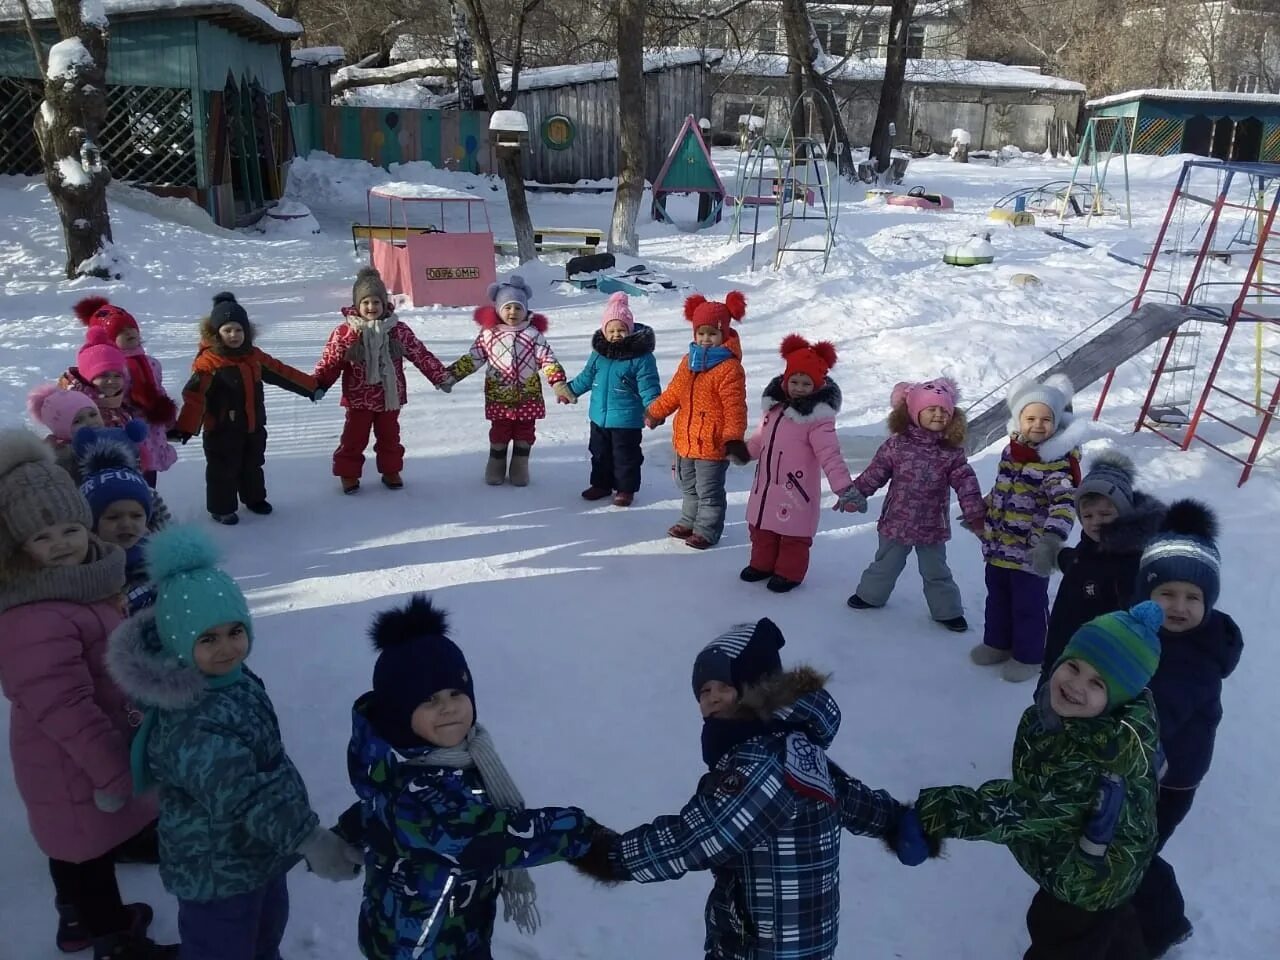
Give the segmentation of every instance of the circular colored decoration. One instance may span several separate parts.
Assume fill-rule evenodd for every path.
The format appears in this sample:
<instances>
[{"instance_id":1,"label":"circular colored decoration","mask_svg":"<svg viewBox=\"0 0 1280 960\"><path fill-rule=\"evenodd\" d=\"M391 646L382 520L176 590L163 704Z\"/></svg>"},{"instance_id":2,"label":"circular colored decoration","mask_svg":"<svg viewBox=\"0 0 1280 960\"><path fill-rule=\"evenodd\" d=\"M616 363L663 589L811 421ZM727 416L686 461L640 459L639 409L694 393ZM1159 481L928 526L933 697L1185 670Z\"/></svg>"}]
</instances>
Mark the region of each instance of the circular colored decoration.
<instances>
[{"instance_id":1,"label":"circular colored decoration","mask_svg":"<svg viewBox=\"0 0 1280 960\"><path fill-rule=\"evenodd\" d=\"M464 147L466 155L470 155L476 152L478 148L478 143L477 138L473 135L468 135L464 141Z\"/></svg>"},{"instance_id":2,"label":"circular colored decoration","mask_svg":"<svg viewBox=\"0 0 1280 960\"><path fill-rule=\"evenodd\" d=\"M576 127L570 118L562 114L556 114L545 119L541 126L541 137L545 146L553 150L566 150L572 146L576 137Z\"/></svg>"},{"instance_id":3,"label":"circular colored decoration","mask_svg":"<svg viewBox=\"0 0 1280 960\"><path fill-rule=\"evenodd\" d=\"M398 112L388 112L385 117L385 122L389 129L394 130L398 124L399 120Z\"/></svg>"}]
</instances>

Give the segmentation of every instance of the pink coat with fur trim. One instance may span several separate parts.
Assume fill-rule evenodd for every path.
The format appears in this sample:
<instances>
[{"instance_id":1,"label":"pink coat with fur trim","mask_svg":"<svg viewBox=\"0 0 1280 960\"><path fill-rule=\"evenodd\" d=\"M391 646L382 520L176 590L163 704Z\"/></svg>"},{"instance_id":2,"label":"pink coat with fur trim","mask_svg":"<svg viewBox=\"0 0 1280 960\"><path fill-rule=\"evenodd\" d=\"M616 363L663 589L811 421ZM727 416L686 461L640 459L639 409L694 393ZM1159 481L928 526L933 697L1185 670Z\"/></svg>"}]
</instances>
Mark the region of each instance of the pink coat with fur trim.
<instances>
[{"instance_id":1,"label":"pink coat with fur trim","mask_svg":"<svg viewBox=\"0 0 1280 960\"><path fill-rule=\"evenodd\" d=\"M154 796L132 797L129 745L140 715L108 674L104 662L109 633L124 619L117 604L109 600L91 603L45 600L14 606L0 614L0 685L11 704L9 747L18 789L26 806L32 834L45 856L78 863L103 855L140 831L158 815ZM101 812L92 800L96 789L127 801L114 814Z\"/></svg>"},{"instance_id":2,"label":"pink coat with fur trim","mask_svg":"<svg viewBox=\"0 0 1280 960\"><path fill-rule=\"evenodd\" d=\"M822 387L809 396L785 403L781 377L775 377L763 394L764 419L745 443L752 458L758 461L747 509L747 518L749 526L792 537L811 538L817 533L822 507L822 472L833 492L843 491L852 481L841 452L834 425L835 417L841 405L841 393L835 382L829 378Z\"/></svg>"},{"instance_id":3,"label":"pink coat with fur trim","mask_svg":"<svg viewBox=\"0 0 1280 960\"><path fill-rule=\"evenodd\" d=\"M566 375L544 335L549 323L542 314L530 314L521 324L511 325L503 323L494 307L488 306L475 310L475 321L482 329L469 351L449 366L448 371L456 380L461 380L483 366L487 366L485 377L485 415L488 420L530 421L543 418L546 414L539 373L553 386L566 380Z\"/></svg>"}]
</instances>

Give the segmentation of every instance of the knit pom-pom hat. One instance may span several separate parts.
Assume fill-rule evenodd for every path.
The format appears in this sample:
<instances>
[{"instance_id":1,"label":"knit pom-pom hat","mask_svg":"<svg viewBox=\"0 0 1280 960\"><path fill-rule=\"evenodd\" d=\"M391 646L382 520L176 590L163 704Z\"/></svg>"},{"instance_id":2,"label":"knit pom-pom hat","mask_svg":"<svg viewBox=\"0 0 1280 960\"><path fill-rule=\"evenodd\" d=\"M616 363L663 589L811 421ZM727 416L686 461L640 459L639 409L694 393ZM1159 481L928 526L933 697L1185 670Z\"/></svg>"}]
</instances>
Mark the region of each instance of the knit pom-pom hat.
<instances>
[{"instance_id":1,"label":"knit pom-pom hat","mask_svg":"<svg viewBox=\"0 0 1280 960\"><path fill-rule=\"evenodd\" d=\"M939 406L946 410L949 415L953 414L960 395L958 387L951 378L939 377L921 383L903 382L896 384L891 394L891 407L905 406L907 410L912 424L918 424L919 416L922 411L931 406Z\"/></svg>"},{"instance_id":2,"label":"knit pom-pom hat","mask_svg":"<svg viewBox=\"0 0 1280 960\"><path fill-rule=\"evenodd\" d=\"M123 376L127 374L127 362L125 356L115 344L113 337L103 327L91 327L87 333L85 344L77 354L76 366L81 376L87 381L91 382L98 377L111 373L118 373Z\"/></svg>"},{"instance_id":3,"label":"knit pom-pom hat","mask_svg":"<svg viewBox=\"0 0 1280 960\"><path fill-rule=\"evenodd\" d=\"M92 296L83 299L76 303L73 309L76 316L86 327L99 327L106 330L113 343L121 332L128 330L139 330L139 325L133 315L123 308L112 304L106 298L99 296Z\"/></svg>"},{"instance_id":4,"label":"knit pom-pom hat","mask_svg":"<svg viewBox=\"0 0 1280 960\"><path fill-rule=\"evenodd\" d=\"M352 305L358 308L361 301L368 297L377 297L383 303L384 311L389 311L391 305L388 291L379 271L372 267L365 267L359 270L353 284L352 295Z\"/></svg>"},{"instance_id":5,"label":"knit pom-pom hat","mask_svg":"<svg viewBox=\"0 0 1280 960\"><path fill-rule=\"evenodd\" d=\"M101 429L86 427L77 431L73 439L73 447L80 464L80 490L92 510L95 527L108 507L115 502L132 500L141 505L149 523L153 510L153 493L142 475L139 465L138 446L149 435L146 422L134 418L122 429Z\"/></svg>"},{"instance_id":6,"label":"knit pom-pom hat","mask_svg":"<svg viewBox=\"0 0 1280 960\"><path fill-rule=\"evenodd\" d=\"M621 322L625 327L628 334L633 333L635 324L634 317L630 308L628 295L622 291L616 291L609 298L604 308L601 325L602 332L612 320Z\"/></svg>"},{"instance_id":7,"label":"knit pom-pom hat","mask_svg":"<svg viewBox=\"0 0 1280 960\"><path fill-rule=\"evenodd\" d=\"M81 391L61 389L55 384L45 384L33 388L28 395L27 406L32 420L44 427L58 440L70 442L73 432L73 421L83 410L98 409L93 399Z\"/></svg>"},{"instance_id":8,"label":"knit pom-pom hat","mask_svg":"<svg viewBox=\"0 0 1280 960\"><path fill-rule=\"evenodd\" d=\"M1158 667L1161 649L1158 633L1164 618L1163 610L1155 602L1145 601L1128 610L1105 614L1086 623L1073 634L1057 664L1073 659L1089 663L1099 674L1106 685L1108 693L1108 706L1112 708L1132 700L1146 687Z\"/></svg>"},{"instance_id":9,"label":"knit pom-pom hat","mask_svg":"<svg viewBox=\"0 0 1280 960\"><path fill-rule=\"evenodd\" d=\"M65 523L77 523L91 529L93 520L89 507L67 472L57 465L51 447L33 433L24 429L0 430L0 565L5 564L25 542L48 526Z\"/></svg>"},{"instance_id":10,"label":"knit pom-pom hat","mask_svg":"<svg viewBox=\"0 0 1280 960\"><path fill-rule=\"evenodd\" d=\"M1133 482L1135 472L1133 462L1121 452L1108 450L1100 452L1092 458L1087 472L1077 486L1075 495L1078 508L1082 498L1090 494L1103 496L1113 504L1121 517L1133 511Z\"/></svg>"},{"instance_id":11,"label":"knit pom-pom hat","mask_svg":"<svg viewBox=\"0 0 1280 960\"><path fill-rule=\"evenodd\" d=\"M1140 558L1137 591L1141 600L1149 599L1153 591L1166 582L1187 582L1199 587L1203 593L1206 614L1213 608L1219 595L1221 558L1216 543L1218 532L1217 517L1207 505L1192 499L1182 499L1171 504L1162 523L1160 532L1148 543Z\"/></svg>"},{"instance_id":12,"label":"knit pom-pom hat","mask_svg":"<svg viewBox=\"0 0 1280 960\"><path fill-rule=\"evenodd\" d=\"M518 303L527 314L532 296L532 289L522 276L516 274L512 274L504 280L489 285L486 290L486 294L492 303L495 310L500 311L507 303Z\"/></svg>"},{"instance_id":13,"label":"knit pom-pom hat","mask_svg":"<svg viewBox=\"0 0 1280 960\"><path fill-rule=\"evenodd\" d=\"M695 698L699 697L702 687L712 680L734 686L740 696L744 688L782 670L780 651L785 643L785 638L775 623L767 617L754 622L738 624L723 633L701 650L695 659L692 674L692 685Z\"/></svg>"},{"instance_id":14,"label":"knit pom-pom hat","mask_svg":"<svg viewBox=\"0 0 1280 960\"><path fill-rule=\"evenodd\" d=\"M718 329L726 339L731 333L730 323L734 321L740 321L746 314L747 303L745 295L738 291L730 291L726 296L724 302L711 301L700 294L695 294L687 298L684 305L684 315L691 324L695 333L699 327L708 326Z\"/></svg>"},{"instance_id":15,"label":"knit pom-pom hat","mask_svg":"<svg viewBox=\"0 0 1280 960\"><path fill-rule=\"evenodd\" d=\"M220 557L214 542L203 530L193 526L173 526L151 535L146 550L147 571L156 590L155 617L157 632L168 651L183 663L191 663L194 646L198 638L211 628L227 623L242 623L252 643L253 627L246 600L234 579L217 567Z\"/></svg>"},{"instance_id":16,"label":"knit pom-pom hat","mask_svg":"<svg viewBox=\"0 0 1280 960\"><path fill-rule=\"evenodd\" d=\"M1074 388L1069 378L1059 373L1045 378L1044 382L1030 381L1016 386L1008 398L1010 417L1008 428L1010 434L1018 434L1020 427L1020 417L1023 410L1032 403L1042 403L1051 410L1054 420L1054 433L1060 432L1070 424L1072 415L1069 409L1074 393Z\"/></svg>"},{"instance_id":17,"label":"knit pom-pom hat","mask_svg":"<svg viewBox=\"0 0 1280 960\"><path fill-rule=\"evenodd\" d=\"M780 352L785 362L783 378L784 389L791 376L798 373L807 375L813 382L815 390L824 387L827 374L837 361L837 353L833 344L823 341L812 344L802 336L793 333L786 336L781 343Z\"/></svg>"}]
</instances>

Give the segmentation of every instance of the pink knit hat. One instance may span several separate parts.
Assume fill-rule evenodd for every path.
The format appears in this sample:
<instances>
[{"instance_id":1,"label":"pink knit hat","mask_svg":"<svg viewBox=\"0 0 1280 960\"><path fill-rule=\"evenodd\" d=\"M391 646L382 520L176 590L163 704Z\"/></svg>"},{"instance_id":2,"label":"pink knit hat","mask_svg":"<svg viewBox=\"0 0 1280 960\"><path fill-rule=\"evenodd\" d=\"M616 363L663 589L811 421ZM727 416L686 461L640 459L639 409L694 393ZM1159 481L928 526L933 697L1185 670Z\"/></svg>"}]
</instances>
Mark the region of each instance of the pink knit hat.
<instances>
[{"instance_id":1,"label":"pink knit hat","mask_svg":"<svg viewBox=\"0 0 1280 960\"><path fill-rule=\"evenodd\" d=\"M54 437L64 441L71 441L73 420L83 410L96 408L95 402L86 394L80 391L59 389L55 384L44 384L29 391L27 403L28 411L33 420L47 429Z\"/></svg>"},{"instance_id":2,"label":"pink knit hat","mask_svg":"<svg viewBox=\"0 0 1280 960\"><path fill-rule=\"evenodd\" d=\"M617 291L610 296L605 306L601 326L602 331L609 322L616 320L624 324L628 334L633 333L635 321L629 306L629 297L625 292Z\"/></svg>"},{"instance_id":3,"label":"pink knit hat","mask_svg":"<svg viewBox=\"0 0 1280 960\"><path fill-rule=\"evenodd\" d=\"M115 345L113 339L106 329L99 327L91 327L87 332L85 344L78 353L76 365L80 375L88 382L107 373L115 372L125 375L127 370L127 363L123 353Z\"/></svg>"},{"instance_id":4,"label":"pink knit hat","mask_svg":"<svg viewBox=\"0 0 1280 960\"><path fill-rule=\"evenodd\" d=\"M931 406L942 406L949 414L953 414L959 397L959 392L955 382L948 378L937 378L921 383L900 382L894 387L891 397L891 405L895 407L905 404L912 423L917 425L920 412Z\"/></svg>"}]
</instances>

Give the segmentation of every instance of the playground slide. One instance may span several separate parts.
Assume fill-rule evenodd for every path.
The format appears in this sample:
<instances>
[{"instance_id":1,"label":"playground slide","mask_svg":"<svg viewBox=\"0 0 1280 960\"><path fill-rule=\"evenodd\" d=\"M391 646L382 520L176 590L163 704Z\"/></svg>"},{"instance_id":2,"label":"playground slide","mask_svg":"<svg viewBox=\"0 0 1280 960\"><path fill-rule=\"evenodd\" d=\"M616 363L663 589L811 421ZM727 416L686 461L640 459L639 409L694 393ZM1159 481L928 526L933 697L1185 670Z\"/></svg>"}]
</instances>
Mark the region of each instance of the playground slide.
<instances>
[{"instance_id":1,"label":"playground slide","mask_svg":"<svg viewBox=\"0 0 1280 960\"><path fill-rule=\"evenodd\" d=\"M1091 384L1153 344L1168 336L1184 323L1190 321L1222 320L1219 316L1208 314L1201 308L1178 304L1146 303L1126 315L1036 376L1038 380L1052 374L1066 374L1077 391ZM998 392L996 402L979 414L970 418L966 448L969 453L977 452L1007 434L1008 412L1003 389Z\"/></svg>"}]
</instances>

